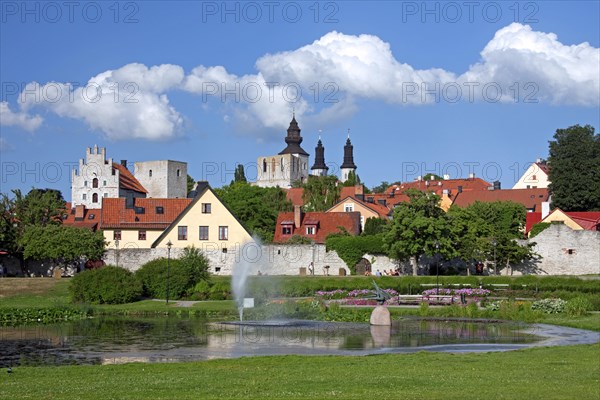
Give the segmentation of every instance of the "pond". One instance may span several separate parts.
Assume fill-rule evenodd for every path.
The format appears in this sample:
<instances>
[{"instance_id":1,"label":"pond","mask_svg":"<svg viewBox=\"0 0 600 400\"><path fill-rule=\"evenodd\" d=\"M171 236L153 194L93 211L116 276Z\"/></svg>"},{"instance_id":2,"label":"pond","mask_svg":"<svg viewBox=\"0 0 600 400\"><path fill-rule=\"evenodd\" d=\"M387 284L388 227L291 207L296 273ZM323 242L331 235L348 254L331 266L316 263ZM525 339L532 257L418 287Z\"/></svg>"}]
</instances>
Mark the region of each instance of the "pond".
<instances>
[{"instance_id":1,"label":"pond","mask_svg":"<svg viewBox=\"0 0 600 400\"><path fill-rule=\"evenodd\" d=\"M530 326L504 322L445 320L427 320L411 318L394 321L392 327L372 327L367 324L308 321L263 321L240 324L232 322L217 323L194 317L164 317L144 318L122 317L101 317L81 321L51 325L23 327L0 327L0 367L24 365L104 364L134 362L170 362L204 360L216 358L233 358L245 356L293 354L336 354L359 355L396 352L409 352L424 349L438 351L482 351L515 349L540 341L540 337L533 335Z\"/></svg>"}]
</instances>

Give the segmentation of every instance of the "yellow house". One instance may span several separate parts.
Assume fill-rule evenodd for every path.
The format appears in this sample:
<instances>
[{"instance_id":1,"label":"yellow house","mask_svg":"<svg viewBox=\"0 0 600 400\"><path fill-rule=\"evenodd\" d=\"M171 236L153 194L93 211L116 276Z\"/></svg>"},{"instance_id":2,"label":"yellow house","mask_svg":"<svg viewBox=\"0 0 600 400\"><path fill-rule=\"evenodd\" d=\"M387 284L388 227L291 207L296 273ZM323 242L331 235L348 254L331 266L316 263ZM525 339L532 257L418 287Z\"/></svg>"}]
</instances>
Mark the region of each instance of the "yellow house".
<instances>
[{"instance_id":1,"label":"yellow house","mask_svg":"<svg viewBox=\"0 0 600 400\"><path fill-rule=\"evenodd\" d=\"M391 212L389 208L380 203L362 201L352 196L347 196L325 212L360 212L360 217L361 229L364 229L364 226L367 219L372 218L379 218L388 219Z\"/></svg>"},{"instance_id":2,"label":"yellow house","mask_svg":"<svg viewBox=\"0 0 600 400\"><path fill-rule=\"evenodd\" d=\"M152 244L152 248L167 247L167 243L171 241L173 248L184 248L192 245L197 248L206 251L221 250L224 254L230 249L236 249L253 240L250 234L225 205L221 201L206 182L198 185L196 195L192 201Z\"/></svg>"},{"instance_id":3,"label":"yellow house","mask_svg":"<svg viewBox=\"0 0 600 400\"><path fill-rule=\"evenodd\" d=\"M173 248L183 248L191 246L207 251L219 250L225 253L228 248L232 249L252 240L251 235L220 200L206 182L199 182L194 198L138 198L128 203L125 198L104 198L102 204L100 228L102 230L109 249L142 248L166 247L166 243L171 242Z\"/></svg>"}]
</instances>

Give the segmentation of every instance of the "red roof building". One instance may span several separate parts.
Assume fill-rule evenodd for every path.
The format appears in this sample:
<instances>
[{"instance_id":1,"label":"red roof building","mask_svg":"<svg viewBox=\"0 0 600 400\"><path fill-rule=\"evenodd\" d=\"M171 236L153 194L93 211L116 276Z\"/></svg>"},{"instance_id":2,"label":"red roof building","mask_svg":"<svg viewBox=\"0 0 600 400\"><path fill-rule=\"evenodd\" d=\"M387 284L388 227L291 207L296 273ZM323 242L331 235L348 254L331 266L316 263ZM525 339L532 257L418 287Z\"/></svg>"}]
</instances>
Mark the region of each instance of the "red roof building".
<instances>
[{"instance_id":1,"label":"red roof building","mask_svg":"<svg viewBox=\"0 0 600 400\"><path fill-rule=\"evenodd\" d=\"M327 236L334 233L340 233L344 228L350 235L357 235L361 232L359 212L310 212L306 213L302 212L301 207L296 206L294 212L289 212L279 213L274 234L273 243L286 243L293 235L299 235L307 238L318 244L324 244Z\"/></svg>"},{"instance_id":2,"label":"red roof building","mask_svg":"<svg viewBox=\"0 0 600 400\"><path fill-rule=\"evenodd\" d=\"M304 204L303 197L304 189L302 188L291 188L286 191L286 199L290 201L294 206L303 206Z\"/></svg>"},{"instance_id":3,"label":"red roof building","mask_svg":"<svg viewBox=\"0 0 600 400\"><path fill-rule=\"evenodd\" d=\"M476 190L459 193L454 199L453 205L460 207L466 207L478 201L483 202L510 201L524 205L528 212L541 212L543 202L547 202L549 198L549 189L541 188L536 189L519 189L497 190Z\"/></svg>"},{"instance_id":4,"label":"red roof building","mask_svg":"<svg viewBox=\"0 0 600 400\"><path fill-rule=\"evenodd\" d=\"M100 229L156 229L165 230L194 199L189 198L165 198L161 199L151 198L136 198L133 207L126 207L126 198L104 198L102 204Z\"/></svg>"},{"instance_id":5,"label":"red roof building","mask_svg":"<svg viewBox=\"0 0 600 400\"><path fill-rule=\"evenodd\" d=\"M65 207L65 211L62 216L62 225L82 228L86 228L96 232L101 218L101 213L99 209L88 209L83 205L72 206L70 202L66 202Z\"/></svg>"}]
</instances>

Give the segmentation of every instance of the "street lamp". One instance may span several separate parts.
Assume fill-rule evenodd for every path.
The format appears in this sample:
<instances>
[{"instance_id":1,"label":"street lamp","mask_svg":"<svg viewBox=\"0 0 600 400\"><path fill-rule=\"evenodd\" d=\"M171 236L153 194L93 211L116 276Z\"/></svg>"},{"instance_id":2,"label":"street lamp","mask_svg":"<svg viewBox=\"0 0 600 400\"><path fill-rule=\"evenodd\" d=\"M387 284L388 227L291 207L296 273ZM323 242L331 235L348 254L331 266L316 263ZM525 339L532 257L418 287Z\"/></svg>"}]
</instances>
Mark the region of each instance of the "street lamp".
<instances>
[{"instance_id":1,"label":"street lamp","mask_svg":"<svg viewBox=\"0 0 600 400\"><path fill-rule=\"evenodd\" d=\"M115 239L115 249L116 247L115 255L116 265L118 268L119 262L119 240L117 239Z\"/></svg>"},{"instance_id":2,"label":"street lamp","mask_svg":"<svg viewBox=\"0 0 600 400\"><path fill-rule=\"evenodd\" d=\"M492 239L492 243L494 250L494 275L497 275L497 271L496 256L496 250L497 242L495 238Z\"/></svg>"},{"instance_id":3,"label":"street lamp","mask_svg":"<svg viewBox=\"0 0 600 400\"><path fill-rule=\"evenodd\" d=\"M439 242L435 240L436 258L436 295L439 296Z\"/></svg>"},{"instance_id":4,"label":"street lamp","mask_svg":"<svg viewBox=\"0 0 600 400\"><path fill-rule=\"evenodd\" d=\"M169 240L166 244L168 250L167 269L167 276L166 295L166 304L168 304L169 300L169 290L170 270L170 254L172 245L173 245L171 241Z\"/></svg>"}]
</instances>

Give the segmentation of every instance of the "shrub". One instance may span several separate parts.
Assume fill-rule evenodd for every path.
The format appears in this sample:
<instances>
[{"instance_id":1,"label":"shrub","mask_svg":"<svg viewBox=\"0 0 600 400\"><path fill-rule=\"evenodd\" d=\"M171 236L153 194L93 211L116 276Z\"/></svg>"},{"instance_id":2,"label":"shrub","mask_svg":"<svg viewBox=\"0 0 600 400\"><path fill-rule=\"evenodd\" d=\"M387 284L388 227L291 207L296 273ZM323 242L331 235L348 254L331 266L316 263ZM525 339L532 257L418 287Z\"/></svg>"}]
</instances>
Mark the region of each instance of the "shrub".
<instances>
[{"instance_id":1,"label":"shrub","mask_svg":"<svg viewBox=\"0 0 600 400\"><path fill-rule=\"evenodd\" d=\"M176 299L181 298L194 284L192 277L192 272L178 259L171 259L169 264L167 258L160 258L151 261L143 265L136 273L136 274L143 286L143 292L145 296L156 298L167 298L167 287L168 285L169 298Z\"/></svg>"},{"instance_id":2,"label":"shrub","mask_svg":"<svg viewBox=\"0 0 600 400\"><path fill-rule=\"evenodd\" d=\"M566 311L569 316L579 316L586 315L589 311L593 310L593 304L586 297L578 296L568 301L566 305Z\"/></svg>"},{"instance_id":3,"label":"shrub","mask_svg":"<svg viewBox=\"0 0 600 400\"><path fill-rule=\"evenodd\" d=\"M189 269L190 279L195 283L210 280L209 266L209 262L200 249L199 249L198 249L193 246L184 248L182 256L179 259L185 268Z\"/></svg>"},{"instance_id":4,"label":"shrub","mask_svg":"<svg viewBox=\"0 0 600 400\"><path fill-rule=\"evenodd\" d=\"M557 298L555 299L544 299L536 301L533 303L531 308L534 310L538 310L544 313L549 314L560 313L564 312L567 301Z\"/></svg>"},{"instance_id":5,"label":"shrub","mask_svg":"<svg viewBox=\"0 0 600 400\"><path fill-rule=\"evenodd\" d=\"M385 254L383 247L383 242L382 235L362 236L353 236L338 234L327 236L326 243L327 250L335 250L340 258L342 259L351 270L352 274L356 274L355 265L358 263L365 253L374 254Z\"/></svg>"},{"instance_id":6,"label":"shrub","mask_svg":"<svg viewBox=\"0 0 600 400\"><path fill-rule=\"evenodd\" d=\"M192 297L196 300L205 300L209 299L211 286L212 286L211 282L206 280L202 280L196 284L193 290Z\"/></svg>"},{"instance_id":7,"label":"shrub","mask_svg":"<svg viewBox=\"0 0 600 400\"><path fill-rule=\"evenodd\" d=\"M76 275L71 281L69 288L73 301L80 302L85 302L95 304L120 304L132 302L138 299L142 293L142 286L134 274L122 268L111 266L106 266L101 268L92 270L88 270Z\"/></svg>"}]
</instances>

